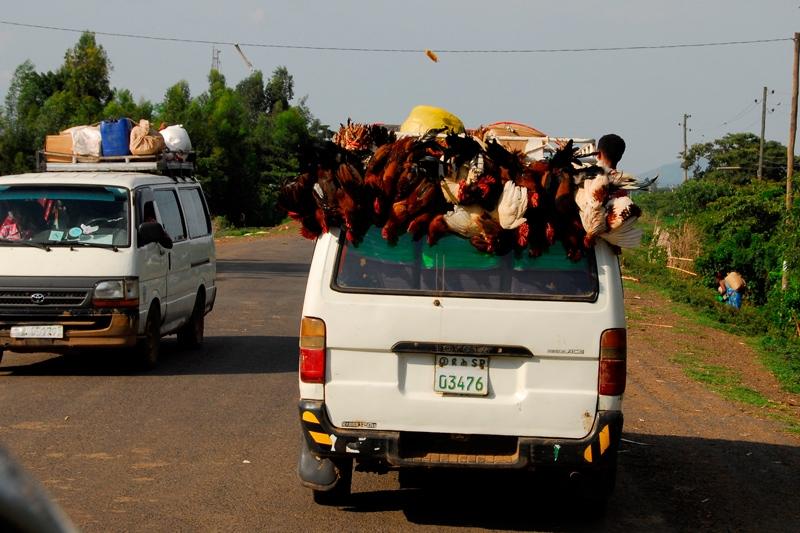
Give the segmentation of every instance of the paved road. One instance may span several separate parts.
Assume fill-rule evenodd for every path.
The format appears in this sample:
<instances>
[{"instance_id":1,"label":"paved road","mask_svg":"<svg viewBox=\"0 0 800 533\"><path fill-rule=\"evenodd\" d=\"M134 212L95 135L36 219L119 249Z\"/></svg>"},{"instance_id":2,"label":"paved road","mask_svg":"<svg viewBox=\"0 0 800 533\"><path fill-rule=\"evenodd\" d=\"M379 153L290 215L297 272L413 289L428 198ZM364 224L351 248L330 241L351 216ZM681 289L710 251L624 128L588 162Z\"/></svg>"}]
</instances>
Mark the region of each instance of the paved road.
<instances>
[{"instance_id":1,"label":"paved road","mask_svg":"<svg viewBox=\"0 0 800 533\"><path fill-rule=\"evenodd\" d=\"M620 487L604 518L580 507L563 491L538 478L484 476L459 481L457 490L400 490L396 475L355 474L353 505L343 509L317 507L295 478L295 464L299 435L296 408L297 327L312 243L292 237L278 236L259 240L227 242L219 246L219 300L207 323L206 343L200 352L180 351L173 338L165 340L163 363L155 372L138 373L114 353L67 356L7 354L0 369L0 440L42 484L83 531L295 531L460 530L476 528L520 530L684 530L705 504L699 495L670 492L669 498L654 484L689 483L694 466L681 459L692 448L692 456L735 452L765 454L765 467L788 455L797 466L798 448L769 446L739 449L727 442L656 435L627 434L633 440L647 440L651 447L627 443L621 456ZM646 392L646 376L634 376L627 416L638 417L646 407L649 417L669 416L671 405L657 405ZM740 530L756 529L756 521L723 523ZM768 492L770 473L754 479ZM691 498L691 515L678 519ZM656 461L661 473L653 478L652 462ZM681 476L671 478L674 469L685 471ZM795 511L787 511L786 520L797 516Z\"/></svg>"}]
</instances>

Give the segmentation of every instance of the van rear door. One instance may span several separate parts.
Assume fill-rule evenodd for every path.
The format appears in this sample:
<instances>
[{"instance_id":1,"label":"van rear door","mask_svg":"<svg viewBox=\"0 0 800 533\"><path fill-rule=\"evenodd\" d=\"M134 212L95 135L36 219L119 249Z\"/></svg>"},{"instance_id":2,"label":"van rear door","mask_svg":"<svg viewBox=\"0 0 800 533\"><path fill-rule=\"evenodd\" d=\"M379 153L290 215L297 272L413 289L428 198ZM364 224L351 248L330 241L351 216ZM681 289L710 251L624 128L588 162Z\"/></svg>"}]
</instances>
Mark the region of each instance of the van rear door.
<instances>
[{"instance_id":1,"label":"van rear door","mask_svg":"<svg viewBox=\"0 0 800 533\"><path fill-rule=\"evenodd\" d=\"M599 340L603 329L624 326L623 316L608 289L613 283L616 258L603 246L584 260L572 263L558 245L540 258L511 254L501 257L481 254L465 239L449 235L433 247L405 236L393 247L373 228L358 247L345 243L340 246L334 236L322 237L320 245L327 246L324 259L332 276L317 289L307 291L304 315L322 317L327 326L328 361L324 401L335 426L405 431L579 438L589 434L597 407Z\"/></svg>"}]
</instances>

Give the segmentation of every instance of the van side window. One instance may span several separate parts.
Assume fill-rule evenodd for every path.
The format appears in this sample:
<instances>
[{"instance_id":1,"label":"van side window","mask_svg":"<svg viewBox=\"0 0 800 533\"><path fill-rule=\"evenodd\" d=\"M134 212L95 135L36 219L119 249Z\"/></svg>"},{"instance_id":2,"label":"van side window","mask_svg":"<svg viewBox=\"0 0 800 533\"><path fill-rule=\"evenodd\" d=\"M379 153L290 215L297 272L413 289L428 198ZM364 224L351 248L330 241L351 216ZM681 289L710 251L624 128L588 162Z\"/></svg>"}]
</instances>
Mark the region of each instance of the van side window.
<instances>
[{"instance_id":1,"label":"van side window","mask_svg":"<svg viewBox=\"0 0 800 533\"><path fill-rule=\"evenodd\" d=\"M179 190L179 194L186 218L190 238L194 238L209 235L211 231L210 219L201 195L200 188L183 188Z\"/></svg>"},{"instance_id":2,"label":"van side window","mask_svg":"<svg viewBox=\"0 0 800 533\"><path fill-rule=\"evenodd\" d=\"M159 213L162 219L162 223L173 241L178 241L186 239L186 232L179 204L174 190L162 190L154 190L155 198Z\"/></svg>"}]
</instances>

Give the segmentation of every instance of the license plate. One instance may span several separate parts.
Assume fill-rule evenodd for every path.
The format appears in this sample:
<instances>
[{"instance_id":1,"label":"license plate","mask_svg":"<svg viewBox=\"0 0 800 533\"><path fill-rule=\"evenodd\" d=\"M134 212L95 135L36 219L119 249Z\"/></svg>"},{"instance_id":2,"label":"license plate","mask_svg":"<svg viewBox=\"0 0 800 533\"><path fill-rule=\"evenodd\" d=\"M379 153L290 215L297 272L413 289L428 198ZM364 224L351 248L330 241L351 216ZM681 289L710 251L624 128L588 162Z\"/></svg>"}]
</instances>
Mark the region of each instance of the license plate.
<instances>
[{"instance_id":1,"label":"license plate","mask_svg":"<svg viewBox=\"0 0 800 533\"><path fill-rule=\"evenodd\" d=\"M33 326L12 326L10 334L12 338L50 338L59 339L63 338L63 325L35 325Z\"/></svg>"},{"instance_id":2,"label":"license plate","mask_svg":"<svg viewBox=\"0 0 800 533\"><path fill-rule=\"evenodd\" d=\"M448 355L439 355L434 357L434 391L453 394L476 395L488 395L488 369L489 363L488 358L484 357L456 356Z\"/></svg>"}]
</instances>

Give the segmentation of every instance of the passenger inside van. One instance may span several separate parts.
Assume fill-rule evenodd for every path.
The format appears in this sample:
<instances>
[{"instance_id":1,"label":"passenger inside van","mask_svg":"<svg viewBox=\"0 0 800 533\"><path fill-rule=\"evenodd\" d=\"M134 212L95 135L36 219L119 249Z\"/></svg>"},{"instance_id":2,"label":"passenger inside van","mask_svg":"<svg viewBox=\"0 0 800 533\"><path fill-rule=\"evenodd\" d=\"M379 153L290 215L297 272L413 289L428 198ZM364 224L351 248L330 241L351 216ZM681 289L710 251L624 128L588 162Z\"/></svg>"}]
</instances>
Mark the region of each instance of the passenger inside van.
<instances>
[{"instance_id":1,"label":"passenger inside van","mask_svg":"<svg viewBox=\"0 0 800 533\"><path fill-rule=\"evenodd\" d=\"M0 238L11 240L18 240L22 239L21 221L17 209L9 209L5 211L6 215L0 227Z\"/></svg>"}]
</instances>

